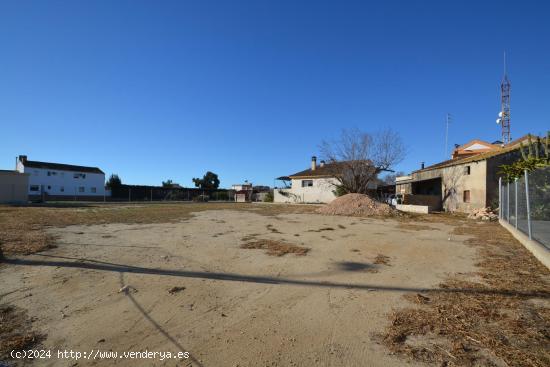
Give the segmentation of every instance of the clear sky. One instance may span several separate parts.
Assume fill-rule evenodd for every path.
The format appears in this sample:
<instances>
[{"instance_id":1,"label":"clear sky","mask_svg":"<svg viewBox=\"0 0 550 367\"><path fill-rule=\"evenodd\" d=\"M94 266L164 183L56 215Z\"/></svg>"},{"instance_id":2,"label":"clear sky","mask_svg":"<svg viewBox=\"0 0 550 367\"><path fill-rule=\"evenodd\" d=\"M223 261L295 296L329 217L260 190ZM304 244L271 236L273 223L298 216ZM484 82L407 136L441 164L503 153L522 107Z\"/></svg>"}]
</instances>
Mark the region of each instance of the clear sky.
<instances>
[{"instance_id":1,"label":"clear sky","mask_svg":"<svg viewBox=\"0 0 550 367\"><path fill-rule=\"evenodd\" d=\"M367 132L390 126L401 133L408 147L408 156L396 169L408 171L418 168L421 161L431 164L444 159L445 113L450 112L454 119L450 129L449 145L477 138L493 141L500 138L500 129L495 122L499 108L499 84L503 71L502 53L506 49L512 88L512 139L528 132L542 133L550 128L550 1L512 1L257 1L46 1L0 0L0 169L12 169L16 154L27 154L29 159L101 167L107 174L118 173L126 184L158 184L169 178L183 185L192 186L191 178L203 175L207 169L218 173L224 187L246 180L272 186L274 178L307 168L321 141L336 137L342 128L356 127Z\"/></svg>"}]
</instances>

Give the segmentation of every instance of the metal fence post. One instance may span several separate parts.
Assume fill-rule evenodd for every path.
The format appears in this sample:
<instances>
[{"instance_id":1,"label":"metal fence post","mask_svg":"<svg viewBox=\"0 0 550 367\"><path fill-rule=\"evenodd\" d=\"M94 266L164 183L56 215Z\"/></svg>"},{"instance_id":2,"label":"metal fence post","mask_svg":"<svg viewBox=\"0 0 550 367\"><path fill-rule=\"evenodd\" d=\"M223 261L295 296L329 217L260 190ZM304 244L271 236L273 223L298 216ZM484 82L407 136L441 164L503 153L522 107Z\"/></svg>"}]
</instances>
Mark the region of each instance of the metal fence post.
<instances>
[{"instance_id":1,"label":"metal fence post","mask_svg":"<svg viewBox=\"0 0 550 367\"><path fill-rule=\"evenodd\" d=\"M508 182L507 185L507 209L506 211L507 215L507 220L509 224L510 222L510 182Z\"/></svg>"},{"instance_id":2,"label":"metal fence post","mask_svg":"<svg viewBox=\"0 0 550 367\"><path fill-rule=\"evenodd\" d=\"M499 188L499 218L502 219L503 217L502 192L502 177L499 177L499 182L498 180Z\"/></svg>"},{"instance_id":3,"label":"metal fence post","mask_svg":"<svg viewBox=\"0 0 550 367\"><path fill-rule=\"evenodd\" d=\"M526 199L527 217L528 235L529 239L532 239L532 229L531 225L530 206L529 190L528 171L526 170L524 171L525 179Z\"/></svg>"},{"instance_id":4,"label":"metal fence post","mask_svg":"<svg viewBox=\"0 0 550 367\"><path fill-rule=\"evenodd\" d=\"M516 230L518 227L518 178L516 178L515 181L515 224Z\"/></svg>"}]
</instances>

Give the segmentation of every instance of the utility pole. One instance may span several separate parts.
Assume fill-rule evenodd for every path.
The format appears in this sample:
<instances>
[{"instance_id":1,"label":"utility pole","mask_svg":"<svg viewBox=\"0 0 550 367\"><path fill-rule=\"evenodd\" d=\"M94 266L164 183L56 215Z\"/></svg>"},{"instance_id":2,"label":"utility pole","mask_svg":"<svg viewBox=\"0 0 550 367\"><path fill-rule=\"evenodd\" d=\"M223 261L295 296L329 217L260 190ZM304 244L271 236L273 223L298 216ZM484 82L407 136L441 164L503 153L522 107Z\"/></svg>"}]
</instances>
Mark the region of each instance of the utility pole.
<instances>
[{"instance_id":1,"label":"utility pole","mask_svg":"<svg viewBox=\"0 0 550 367\"><path fill-rule=\"evenodd\" d=\"M446 116L446 123L445 142L445 158L446 160L449 159L448 150L448 139L449 125L452 120L452 117L450 113L447 113Z\"/></svg>"}]
</instances>

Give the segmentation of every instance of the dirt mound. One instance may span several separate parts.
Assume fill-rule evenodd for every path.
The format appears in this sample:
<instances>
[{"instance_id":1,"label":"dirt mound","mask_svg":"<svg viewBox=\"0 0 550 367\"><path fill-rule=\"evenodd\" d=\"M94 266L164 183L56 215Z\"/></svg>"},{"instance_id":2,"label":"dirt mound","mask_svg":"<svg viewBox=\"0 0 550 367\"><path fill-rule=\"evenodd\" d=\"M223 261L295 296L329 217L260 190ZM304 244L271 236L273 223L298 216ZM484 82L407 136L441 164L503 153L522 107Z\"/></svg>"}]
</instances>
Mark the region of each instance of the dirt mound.
<instances>
[{"instance_id":1,"label":"dirt mound","mask_svg":"<svg viewBox=\"0 0 550 367\"><path fill-rule=\"evenodd\" d=\"M397 212L387 204L376 201L372 199L367 195L351 193L352 194L347 194L336 199L329 204L317 210L318 214L333 215L360 216L388 216L393 215Z\"/></svg>"}]
</instances>

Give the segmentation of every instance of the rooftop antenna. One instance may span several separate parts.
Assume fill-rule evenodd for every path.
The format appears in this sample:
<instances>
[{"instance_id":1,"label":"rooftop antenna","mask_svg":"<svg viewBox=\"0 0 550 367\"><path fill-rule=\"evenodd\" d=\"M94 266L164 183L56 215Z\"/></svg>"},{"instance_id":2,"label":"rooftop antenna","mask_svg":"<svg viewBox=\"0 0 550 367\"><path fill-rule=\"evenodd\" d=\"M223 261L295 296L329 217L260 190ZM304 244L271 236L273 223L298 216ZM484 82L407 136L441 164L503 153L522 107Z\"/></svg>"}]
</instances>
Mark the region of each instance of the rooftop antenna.
<instances>
[{"instance_id":1,"label":"rooftop antenna","mask_svg":"<svg viewBox=\"0 0 550 367\"><path fill-rule=\"evenodd\" d=\"M511 139L511 134L510 127L511 123L510 114L510 97L511 85L507 75L506 60L506 54L504 51L504 73L503 78L501 82L501 110L499 113L498 118L496 122L501 125L502 141L504 145L510 143Z\"/></svg>"},{"instance_id":2,"label":"rooftop antenna","mask_svg":"<svg viewBox=\"0 0 550 367\"><path fill-rule=\"evenodd\" d=\"M450 113L447 113L446 116L446 123L445 142L445 159L448 159L448 137L449 125L452 120L452 117Z\"/></svg>"}]
</instances>

